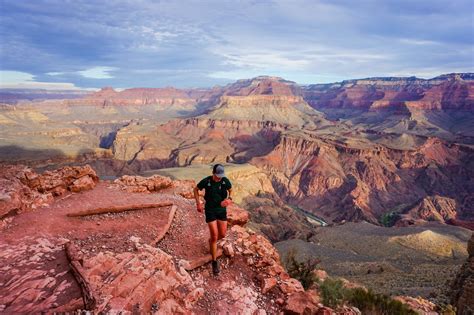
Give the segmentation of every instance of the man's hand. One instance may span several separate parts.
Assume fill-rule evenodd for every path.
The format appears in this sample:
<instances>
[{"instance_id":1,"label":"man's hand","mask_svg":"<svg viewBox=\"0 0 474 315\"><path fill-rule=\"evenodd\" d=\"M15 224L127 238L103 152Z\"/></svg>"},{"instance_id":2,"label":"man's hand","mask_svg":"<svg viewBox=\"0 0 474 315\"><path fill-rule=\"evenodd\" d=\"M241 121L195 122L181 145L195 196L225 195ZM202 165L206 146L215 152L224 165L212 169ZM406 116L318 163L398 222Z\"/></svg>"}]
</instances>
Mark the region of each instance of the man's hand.
<instances>
[{"instance_id":1,"label":"man's hand","mask_svg":"<svg viewBox=\"0 0 474 315\"><path fill-rule=\"evenodd\" d=\"M201 213L203 212L203 206L201 202L198 202L197 205L197 211Z\"/></svg>"},{"instance_id":2,"label":"man's hand","mask_svg":"<svg viewBox=\"0 0 474 315\"><path fill-rule=\"evenodd\" d=\"M193 190L196 203L197 209L198 212L202 213L203 211L203 206L200 200L199 191L199 189L196 185Z\"/></svg>"},{"instance_id":3,"label":"man's hand","mask_svg":"<svg viewBox=\"0 0 474 315\"><path fill-rule=\"evenodd\" d=\"M226 207L232 204L232 200L227 198L228 199L224 199L221 203L221 206L224 207Z\"/></svg>"}]
</instances>

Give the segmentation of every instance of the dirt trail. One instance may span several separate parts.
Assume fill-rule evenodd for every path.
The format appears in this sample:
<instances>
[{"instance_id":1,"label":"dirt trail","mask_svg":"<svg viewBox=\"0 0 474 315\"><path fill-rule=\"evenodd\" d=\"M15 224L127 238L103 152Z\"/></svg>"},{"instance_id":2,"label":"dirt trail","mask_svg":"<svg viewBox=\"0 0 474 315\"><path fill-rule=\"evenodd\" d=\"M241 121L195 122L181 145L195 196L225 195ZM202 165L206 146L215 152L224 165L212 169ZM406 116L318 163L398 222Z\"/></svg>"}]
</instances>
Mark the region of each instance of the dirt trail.
<instances>
[{"instance_id":1,"label":"dirt trail","mask_svg":"<svg viewBox=\"0 0 474 315\"><path fill-rule=\"evenodd\" d=\"M190 273L196 285L205 288L203 297L196 302L194 311L198 314L237 314L244 310L249 314L264 308L269 314L278 314L279 307L275 304L275 300L280 297L281 293L262 295L258 278L258 270L249 267L245 256L237 255L231 258L224 255L218 259L222 273L217 277L213 276L209 263L190 271ZM181 258L190 261L209 255L208 239L209 235L208 228L205 223L203 215L197 212L193 200L183 207L179 207L172 225L166 236L157 246L174 257L178 265ZM228 233L224 241L235 243L237 235L229 228Z\"/></svg>"}]
</instances>

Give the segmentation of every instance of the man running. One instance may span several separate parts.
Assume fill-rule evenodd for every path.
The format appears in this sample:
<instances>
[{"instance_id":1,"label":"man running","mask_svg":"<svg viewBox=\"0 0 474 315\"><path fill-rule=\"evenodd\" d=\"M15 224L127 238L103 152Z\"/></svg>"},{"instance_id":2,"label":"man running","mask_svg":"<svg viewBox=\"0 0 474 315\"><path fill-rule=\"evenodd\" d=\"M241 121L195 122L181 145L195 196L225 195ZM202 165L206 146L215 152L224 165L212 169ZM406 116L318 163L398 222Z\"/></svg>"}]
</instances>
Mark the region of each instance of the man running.
<instances>
[{"instance_id":1,"label":"man running","mask_svg":"<svg viewBox=\"0 0 474 315\"><path fill-rule=\"evenodd\" d=\"M194 189L194 195L196 202L198 212L203 212L203 206L199 199L199 190L205 189L205 208L204 206L206 222L208 225L210 233L209 245L212 258L212 268L214 275L219 275L219 268L217 260L217 240L224 238L227 230L227 214L226 207L232 203L231 192L232 185L229 180L225 177L224 166L220 164L216 164L213 168L212 175L201 180Z\"/></svg>"}]
</instances>

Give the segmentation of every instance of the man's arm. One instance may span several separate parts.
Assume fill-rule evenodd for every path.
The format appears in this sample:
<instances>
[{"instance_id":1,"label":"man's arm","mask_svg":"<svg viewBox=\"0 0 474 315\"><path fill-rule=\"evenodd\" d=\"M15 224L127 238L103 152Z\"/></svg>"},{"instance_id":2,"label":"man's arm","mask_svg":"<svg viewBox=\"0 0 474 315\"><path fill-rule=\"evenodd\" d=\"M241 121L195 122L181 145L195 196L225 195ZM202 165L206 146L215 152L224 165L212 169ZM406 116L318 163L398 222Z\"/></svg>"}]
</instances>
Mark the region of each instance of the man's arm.
<instances>
[{"instance_id":1,"label":"man's arm","mask_svg":"<svg viewBox=\"0 0 474 315\"><path fill-rule=\"evenodd\" d=\"M221 204L222 207L226 207L232 204L233 203L232 201L231 192L232 194L232 189L228 189L227 192L228 190L227 198L222 201Z\"/></svg>"},{"instance_id":2,"label":"man's arm","mask_svg":"<svg viewBox=\"0 0 474 315\"><path fill-rule=\"evenodd\" d=\"M201 202L200 201L199 193L199 189L196 185L194 188L194 196L196 203L198 213L203 211L203 207Z\"/></svg>"}]
</instances>

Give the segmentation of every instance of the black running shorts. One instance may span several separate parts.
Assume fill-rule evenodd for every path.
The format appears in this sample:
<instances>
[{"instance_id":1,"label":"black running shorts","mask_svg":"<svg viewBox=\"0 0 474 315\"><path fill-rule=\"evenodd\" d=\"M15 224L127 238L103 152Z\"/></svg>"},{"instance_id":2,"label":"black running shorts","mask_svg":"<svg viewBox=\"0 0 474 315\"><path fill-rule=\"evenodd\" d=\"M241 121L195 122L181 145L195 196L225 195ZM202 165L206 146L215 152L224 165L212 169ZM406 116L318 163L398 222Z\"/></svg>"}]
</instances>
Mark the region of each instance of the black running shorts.
<instances>
[{"instance_id":1,"label":"black running shorts","mask_svg":"<svg viewBox=\"0 0 474 315\"><path fill-rule=\"evenodd\" d=\"M227 213L226 209L211 209L209 210L205 210L206 223L208 223L217 220L223 221L227 221Z\"/></svg>"}]
</instances>

